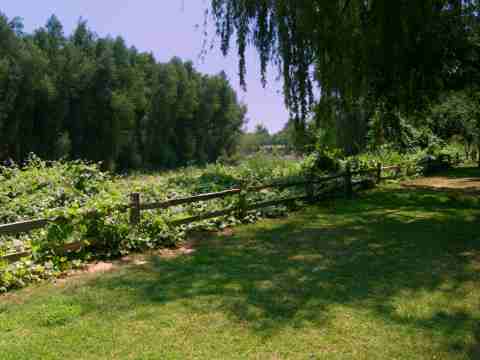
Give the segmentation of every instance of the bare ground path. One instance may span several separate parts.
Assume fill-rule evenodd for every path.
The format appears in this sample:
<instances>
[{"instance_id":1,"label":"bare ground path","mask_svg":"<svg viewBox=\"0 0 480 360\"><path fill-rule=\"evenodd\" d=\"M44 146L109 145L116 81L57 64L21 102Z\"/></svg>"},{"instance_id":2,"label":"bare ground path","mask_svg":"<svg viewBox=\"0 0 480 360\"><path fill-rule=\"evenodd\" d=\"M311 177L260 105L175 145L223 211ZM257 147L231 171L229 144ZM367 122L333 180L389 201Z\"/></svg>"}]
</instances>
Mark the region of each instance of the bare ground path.
<instances>
[{"instance_id":1,"label":"bare ground path","mask_svg":"<svg viewBox=\"0 0 480 360\"><path fill-rule=\"evenodd\" d=\"M475 167L466 167L462 168L458 168L449 170L438 175L420 178L413 180L404 182L402 185L408 188L414 188L427 189L451 192L476 193L480 193L480 169Z\"/></svg>"}]
</instances>

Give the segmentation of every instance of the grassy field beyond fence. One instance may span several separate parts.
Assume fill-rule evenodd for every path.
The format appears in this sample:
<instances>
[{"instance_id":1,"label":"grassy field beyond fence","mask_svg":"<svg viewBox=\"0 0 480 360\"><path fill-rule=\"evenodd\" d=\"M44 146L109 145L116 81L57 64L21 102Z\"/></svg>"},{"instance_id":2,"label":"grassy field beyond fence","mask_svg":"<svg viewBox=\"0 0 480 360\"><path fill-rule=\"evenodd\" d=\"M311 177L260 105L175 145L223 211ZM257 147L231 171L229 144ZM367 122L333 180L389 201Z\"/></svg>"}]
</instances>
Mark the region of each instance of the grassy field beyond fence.
<instances>
[{"instance_id":1,"label":"grassy field beyond fence","mask_svg":"<svg viewBox=\"0 0 480 360\"><path fill-rule=\"evenodd\" d=\"M202 236L195 243L193 253L176 257L152 255L136 265L123 266L112 273L84 275L51 285L34 287L0 297L0 353L3 359L55 359L68 358L91 359L107 358L118 359L477 359L479 355L480 319L480 244L478 232L479 203L471 197L453 196L443 192L407 189L392 185L369 192L356 201L339 200L312 207L283 220L271 220L234 229L234 235Z\"/></svg>"}]
</instances>

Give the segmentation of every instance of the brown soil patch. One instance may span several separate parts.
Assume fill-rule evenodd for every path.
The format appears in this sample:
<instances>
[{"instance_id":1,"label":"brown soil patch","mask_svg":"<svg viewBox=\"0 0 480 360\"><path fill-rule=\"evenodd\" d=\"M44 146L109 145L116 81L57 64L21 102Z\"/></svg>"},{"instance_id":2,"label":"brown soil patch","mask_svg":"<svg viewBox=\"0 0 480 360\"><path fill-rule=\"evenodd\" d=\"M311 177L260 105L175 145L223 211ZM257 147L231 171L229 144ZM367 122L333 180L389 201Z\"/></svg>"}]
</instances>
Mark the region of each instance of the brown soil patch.
<instances>
[{"instance_id":1,"label":"brown soil patch","mask_svg":"<svg viewBox=\"0 0 480 360\"><path fill-rule=\"evenodd\" d=\"M68 271L61 275L60 277L53 280L55 284L62 286L71 278L87 275L101 274L121 269L126 266L143 266L149 263L152 256L156 256L165 259L171 259L183 256L188 256L194 254L200 243L208 239L216 239L211 236L216 234L222 237L231 237L234 233L232 229L228 228L218 232L211 231L209 232L202 232L192 233L188 235L189 240L184 243L180 247L172 249L167 248L163 249L154 250L141 254L131 254L115 261L100 261L88 264L82 268ZM0 298L15 301L15 294L9 293L7 294L0 294ZM30 291L26 288L21 298L25 298L25 292Z\"/></svg>"},{"instance_id":2,"label":"brown soil patch","mask_svg":"<svg viewBox=\"0 0 480 360\"><path fill-rule=\"evenodd\" d=\"M480 192L480 178L452 178L437 176L429 177L421 178L410 181L404 182L402 185L405 187L422 188L426 189L451 191L454 190L459 190L467 192Z\"/></svg>"},{"instance_id":3,"label":"brown soil patch","mask_svg":"<svg viewBox=\"0 0 480 360\"><path fill-rule=\"evenodd\" d=\"M142 254L134 254L126 256L118 260L111 262L98 262L89 264L82 270L79 272L88 273L101 273L111 271L123 266L140 266L148 264L152 256L156 256L167 259L193 254L195 251L193 242L187 242L183 246L173 249L167 249L169 248L155 250Z\"/></svg>"},{"instance_id":4,"label":"brown soil patch","mask_svg":"<svg viewBox=\"0 0 480 360\"><path fill-rule=\"evenodd\" d=\"M103 261L91 263L86 265L82 269L71 270L65 273L60 277L53 281L58 285L62 286L71 278L79 277L77 276L100 274L115 271L127 266L143 266L149 264L151 256L157 256L166 259L170 259L191 254L195 252L195 249L185 246L183 246L176 249L161 249L142 254L132 254L111 262L107 262Z\"/></svg>"},{"instance_id":5,"label":"brown soil patch","mask_svg":"<svg viewBox=\"0 0 480 360\"><path fill-rule=\"evenodd\" d=\"M221 236L226 237L230 237L234 235L234 233L233 229L229 228L226 228L222 230L219 234Z\"/></svg>"},{"instance_id":6,"label":"brown soil patch","mask_svg":"<svg viewBox=\"0 0 480 360\"><path fill-rule=\"evenodd\" d=\"M172 258L176 258L180 256L189 255L190 255L196 251L188 244L175 249L162 249L155 252L154 255L160 256L162 258L168 258L166 259Z\"/></svg>"},{"instance_id":7,"label":"brown soil patch","mask_svg":"<svg viewBox=\"0 0 480 360\"><path fill-rule=\"evenodd\" d=\"M114 264L109 262L97 262L99 263L95 263L87 265L85 271L89 273L105 272L113 270L114 266Z\"/></svg>"},{"instance_id":8,"label":"brown soil patch","mask_svg":"<svg viewBox=\"0 0 480 360\"><path fill-rule=\"evenodd\" d=\"M104 273L109 272L115 270L119 267L119 262L107 262L99 261L101 262L96 262L85 265L83 268L68 271L60 276L60 277L54 280L55 284L63 285L70 278L76 277L82 275L90 275L100 273Z\"/></svg>"},{"instance_id":9,"label":"brown soil patch","mask_svg":"<svg viewBox=\"0 0 480 360\"><path fill-rule=\"evenodd\" d=\"M23 290L21 295L16 292L9 292L0 294L0 301L8 301L8 302L20 305L25 303L27 299L31 297L33 294L33 287L28 287Z\"/></svg>"},{"instance_id":10,"label":"brown soil patch","mask_svg":"<svg viewBox=\"0 0 480 360\"><path fill-rule=\"evenodd\" d=\"M84 275L103 273L114 271L126 266L142 266L148 264L152 256L155 256L166 259L170 259L193 254L196 250L197 243L200 241L200 237L205 237L206 235L201 236L192 236L192 238L181 246L177 248L171 249L166 248L164 249L153 250L142 254L132 254L122 257L121 259L109 262L101 261L88 264L81 269L73 270L67 272L61 277L54 281L58 284L64 284L69 278Z\"/></svg>"}]
</instances>

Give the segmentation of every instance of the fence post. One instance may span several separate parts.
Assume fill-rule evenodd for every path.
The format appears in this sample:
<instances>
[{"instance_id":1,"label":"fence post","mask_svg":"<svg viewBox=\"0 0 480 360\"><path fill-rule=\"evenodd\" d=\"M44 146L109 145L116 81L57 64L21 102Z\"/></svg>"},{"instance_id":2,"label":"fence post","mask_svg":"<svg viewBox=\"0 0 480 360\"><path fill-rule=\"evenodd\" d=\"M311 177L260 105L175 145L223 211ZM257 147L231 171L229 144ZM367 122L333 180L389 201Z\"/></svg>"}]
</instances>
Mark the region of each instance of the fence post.
<instances>
[{"instance_id":1,"label":"fence post","mask_svg":"<svg viewBox=\"0 0 480 360\"><path fill-rule=\"evenodd\" d=\"M130 196L130 224L135 226L139 224L140 222L140 193L132 193Z\"/></svg>"},{"instance_id":2,"label":"fence post","mask_svg":"<svg viewBox=\"0 0 480 360\"><path fill-rule=\"evenodd\" d=\"M308 197L308 201L309 203L313 203L315 200L315 192L314 185L311 178L309 178L305 185L306 196Z\"/></svg>"},{"instance_id":3,"label":"fence post","mask_svg":"<svg viewBox=\"0 0 480 360\"><path fill-rule=\"evenodd\" d=\"M245 187L243 184L240 188L239 199L239 214L242 219L246 217L247 215L247 207L246 192Z\"/></svg>"},{"instance_id":4,"label":"fence post","mask_svg":"<svg viewBox=\"0 0 480 360\"><path fill-rule=\"evenodd\" d=\"M352 199L353 197L352 175L351 169L351 165L348 163L346 167L345 178L345 191L347 199Z\"/></svg>"},{"instance_id":5,"label":"fence post","mask_svg":"<svg viewBox=\"0 0 480 360\"><path fill-rule=\"evenodd\" d=\"M397 179L401 177L402 166L400 165L399 164L396 170L395 177L396 179L397 177Z\"/></svg>"},{"instance_id":6,"label":"fence post","mask_svg":"<svg viewBox=\"0 0 480 360\"><path fill-rule=\"evenodd\" d=\"M408 176L412 175L415 172L413 171L412 170L413 165L410 163L407 163L405 166L405 175Z\"/></svg>"},{"instance_id":7,"label":"fence post","mask_svg":"<svg viewBox=\"0 0 480 360\"><path fill-rule=\"evenodd\" d=\"M376 172L377 179L377 183L378 185L381 181L382 171L382 164L379 162L377 165L377 174Z\"/></svg>"}]
</instances>

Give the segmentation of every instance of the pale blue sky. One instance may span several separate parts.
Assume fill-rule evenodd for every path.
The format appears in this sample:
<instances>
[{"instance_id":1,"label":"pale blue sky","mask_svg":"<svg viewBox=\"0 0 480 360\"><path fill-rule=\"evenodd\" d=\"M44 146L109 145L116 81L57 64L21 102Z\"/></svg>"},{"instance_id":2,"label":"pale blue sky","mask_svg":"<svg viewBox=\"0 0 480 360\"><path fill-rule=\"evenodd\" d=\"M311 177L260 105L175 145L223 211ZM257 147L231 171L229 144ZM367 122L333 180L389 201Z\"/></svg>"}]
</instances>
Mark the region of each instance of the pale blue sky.
<instances>
[{"instance_id":1,"label":"pale blue sky","mask_svg":"<svg viewBox=\"0 0 480 360\"><path fill-rule=\"evenodd\" d=\"M20 15L24 20L25 28L27 32L44 25L51 14L57 15L63 24L66 34L70 34L81 16L87 20L91 29L101 36L110 35L115 36L122 35L129 45L135 45L140 51L152 51L159 61L165 62L174 56L178 56L185 60L192 60L199 71L212 74L225 70L228 75L241 100L247 104L249 109L248 117L250 120L247 128L252 129L257 123L262 123L271 131L279 131L289 118L283 102L281 82L276 80L277 74L274 69L269 72L267 89L263 89L260 80L258 59L253 49L249 50L247 56L247 92L240 91L238 75L238 58L234 50L226 59L222 56L217 46L209 52L203 62L198 58L202 48L204 11L208 4L205 0L32 0L1 0L0 10L10 18ZM214 36L210 31L210 39ZM199 30L195 25L200 25Z\"/></svg>"}]
</instances>

